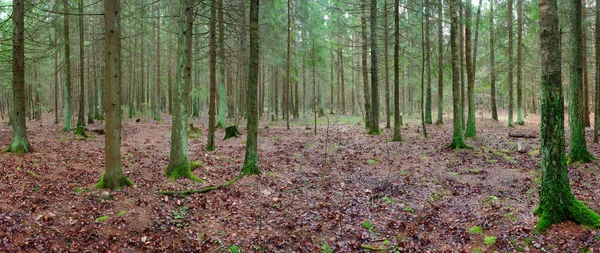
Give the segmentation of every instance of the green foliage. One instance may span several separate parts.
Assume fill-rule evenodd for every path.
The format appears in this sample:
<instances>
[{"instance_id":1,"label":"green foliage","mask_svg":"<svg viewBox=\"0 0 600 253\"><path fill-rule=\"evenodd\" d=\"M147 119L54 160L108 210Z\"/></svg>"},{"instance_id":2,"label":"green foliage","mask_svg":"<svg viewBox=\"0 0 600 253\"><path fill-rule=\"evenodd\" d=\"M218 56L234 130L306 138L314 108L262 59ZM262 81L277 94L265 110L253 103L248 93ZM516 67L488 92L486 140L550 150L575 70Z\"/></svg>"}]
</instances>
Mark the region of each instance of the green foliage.
<instances>
[{"instance_id":1,"label":"green foliage","mask_svg":"<svg viewBox=\"0 0 600 253\"><path fill-rule=\"evenodd\" d=\"M379 164L379 161L375 159L369 159L368 158L367 163L370 164L374 165Z\"/></svg>"},{"instance_id":2,"label":"green foliage","mask_svg":"<svg viewBox=\"0 0 600 253\"><path fill-rule=\"evenodd\" d=\"M323 242L323 244L321 246L321 253L332 253L334 252L332 248L325 242Z\"/></svg>"},{"instance_id":3,"label":"green foliage","mask_svg":"<svg viewBox=\"0 0 600 253\"><path fill-rule=\"evenodd\" d=\"M188 214L189 208L185 206L172 210L173 216L173 218L177 220L184 219Z\"/></svg>"},{"instance_id":4,"label":"green foliage","mask_svg":"<svg viewBox=\"0 0 600 253\"><path fill-rule=\"evenodd\" d=\"M100 217L99 217L94 220L97 222L103 222L107 220L108 218L109 217L105 215Z\"/></svg>"},{"instance_id":5,"label":"green foliage","mask_svg":"<svg viewBox=\"0 0 600 253\"><path fill-rule=\"evenodd\" d=\"M486 236L484 240L484 244L490 246L494 245L496 243L497 239L495 236Z\"/></svg>"},{"instance_id":6,"label":"green foliage","mask_svg":"<svg viewBox=\"0 0 600 253\"><path fill-rule=\"evenodd\" d=\"M231 245L229 249L230 253L239 253L243 252L239 249L239 247L235 245Z\"/></svg>"},{"instance_id":7,"label":"green foliage","mask_svg":"<svg viewBox=\"0 0 600 253\"><path fill-rule=\"evenodd\" d=\"M480 225L476 225L478 226L474 226L468 229L469 233L474 234L478 234L483 232L482 226Z\"/></svg>"},{"instance_id":8,"label":"green foliage","mask_svg":"<svg viewBox=\"0 0 600 253\"><path fill-rule=\"evenodd\" d=\"M370 232L374 232L375 231L374 226L375 225L371 224L367 219L366 221L362 223L362 227L366 229Z\"/></svg>"},{"instance_id":9,"label":"green foliage","mask_svg":"<svg viewBox=\"0 0 600 253\"><path fill-rule=\"evenodd\" d=\"M404 207L403 210L409 212L413 213L416 211L410 206L408 205Z\"/></svg>"},{"instance_id":10,"label":"green foliage","mask_svg":"<svg viewBox=\"0 0 600 253\"><path fill-rule=\"evenodd\" d=\"M383 196L381 200L389 204L392 204L392 200L387 196Z\"/></svg>"},{"instance_id":11,"label":"green foliage","mask_svg":"<svg viewBox=\"0 0 600 253\"><path fill-rule=\"evenodd\" d=\"M118 214L118 216L123 216L127 214L127 212L125 211L120 211Z\"/></svg>"}]
</instances>

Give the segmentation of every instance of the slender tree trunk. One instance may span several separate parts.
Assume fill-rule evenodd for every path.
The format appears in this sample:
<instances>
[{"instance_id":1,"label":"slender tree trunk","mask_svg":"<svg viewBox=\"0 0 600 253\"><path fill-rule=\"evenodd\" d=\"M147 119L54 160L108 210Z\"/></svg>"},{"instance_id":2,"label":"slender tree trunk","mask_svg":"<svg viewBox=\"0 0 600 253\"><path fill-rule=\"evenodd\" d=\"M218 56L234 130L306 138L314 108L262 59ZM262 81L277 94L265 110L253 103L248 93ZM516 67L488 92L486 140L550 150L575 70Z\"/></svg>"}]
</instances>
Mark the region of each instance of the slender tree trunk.
<instances>
[{"instance_id":1,"label":"slender tree trunk","mask_svg":"<svg viewBox=\"0 0 600 253\"><path fill-rule=\"evenodd\" d=\"M443 117L444 97L443 93L444 87L444 65L443 61L444 57L443 42L443 2L440 2L438 9L438 112L438 116L436 124L443 124Z\"/></svg>"},{"instance_id":2,"label":"slender tree trunk","mask_svg":"<svg viewBox=\"0 0 600 253\"><path fill-rule=\"evenodd\" d=\"M32 151L32 148L28 140L26 131L25 110L25 73L24 69L25 65L24 46L24 0L13 0L13 11L12 15L13 25L13 80L12 84L13 98L13 104L11 116L13 131L12 142L6 151L21 154Z\"/></svg>"},{"instance_id":3,"label":"slender tree trunk","mask_svg":"<svg viewBox=\"0 0 600 253\"><path fill-rule=\"evenodd\" d=\"M517 0L517 21L518 25L517 32L517 120L515 123L518 125L523 125L524 123L523 86L523 50L523 0Z\"/></svg>"},{"instance_id":4,"label":"slender tree trunk","mask_svg":"<svg viewBox=\"0 0 600 253\"><path fill-rule=\"evenodd\" d=\"M247 117L247 130L246 151L242 173L247 174L259 174L258 157L257 151L258 145L258 121L257 98L258 75L259 67L259 0L250 0L250 36L248 66L247 101L246 99Z\"/></svg>"},{"instance_id":5,"label":"slender tree trunk","mask_svg":"<svg viewBox=\"0 0 600 253\"><path fill-rule=\"evenodd\" d=\"M379 123L379 103L378 76L377 37L376 33L377 29L377 24L376 20L377 14L377 0L371 0L371 15L370 19L371 23L371 99L372 101L371 126L368 133L375 134L380 134Z\"/></svg>"},{"instance_id":6,"label":"slender tree trunk","mask_svg":"<svg viewBox=\"0 0 600 253\"><path fill-rule=\"evenodd\" d=\"M155 99L154 103L153 116L155 121L162 121L161 115L162 109L161 83L161 56L160 58L161 53L160 34L161 30L161 26L160 14L161 16L160 7L160 2L158 2L156 8L156 43L157 51L156 56L157 54L156 69L156 85L154 95Z\"/></svg>"},{"instance_id":7,"label":"slender tree trunk","mask_svg":"<svg viewBox=\"0 0 600 253\"><path fill-rule=\"evenodd\" d=\"M600 100L600 29L600 12L600 0L595 0L596 10L595 8L596 15L595 24L596 32L594 33L595 39L595 63L595 74L596 76L595 81L594 104L594 127L593 142L598 144L598 132L600 129L600 104L599 106Z\"/></svg>"},{"instance_id":8,"label":"slender tree trunk","mask_svg":"<svg viewBox=\"0 0 600 253\"><path fill-rule=\"evenodd\" d=\"M78 120L76 129L75 134L83 136L86 136L85 129L85 99L84 65L84 37L83 14L83 1L78 1L79 13L79 41L80 39L79 46L79 59L80 57L79 66L80 87L79 94L79 101Z\"/></svg>"},{"instance_id":9,"label":"slender tree trunk","mask_svg":"<svg viewBox=\"0 0 600 253\"><path fill-rule=\"evenodd\" d=\"M428 15L427 7L428 9L428 0L425 0L423 8L426 13L422 14L421 27L421 48L422 53L421 72L421 78L420 82L421 88L420 107L421 119L421 125L423 129L423 134L426 139L427 137L426 125L425 105L424 98L425 100L424 88L425 90L425 85L424 81L426 68L428 68L429 64L427 61L427 54L428 49L426 49L425 33L428 33L424 27L427 22L426 19L429 17L425 17Z\"/></svg>"},{"instance_id":10,"label":"slender tree trunk","mask_svg":"<svg viewBox=\"0 0 600 253\"><path fill-rule=\"evenodd\" d=\"M60 112L59 105L59 73L58 62L59 54L57 50L54 56L54 110L55 122L53 123L58 124L59 122L59 110ZM55 30L54 44L57 45L57 39L58 35L57 34L57 30Z\"/></svg>"},{"instance_id":11,"label":"slender tree trunk","mask_svg":"<svg viewBox=\"0 0 600 253\"><path fill-rule=\"evenodd\" d=\"M464 19L463 15L464 11L463 1L462 0L458 3L459 7L459 25L458 23L459 31L459 36L460 36L459 40L460 50L459 48L460 58L460 96L461 110L462 110L460 115L461 119L462 129L466 128L466 122L464 114L465 102L466 98L465 93L465 73L466 69L465 62L465 48L464 23Z\"/></svg>"},{"instance_id":12,"label":"slender tree trunk","mask_svg":"<svg viewBox=\"0 0 600 253\"><path fill-rule=\"evenodd\" d=\"M369 89L368 72L367 60L368 54L367 29L366 13L367 11L367 4L366 0L361 0L361 31L362 65L363 85L363 89L365 112L365 128L371 129L371 124L372 120L371 115L371 105Z\"/></svg>"},{"instance_id":13,"label":"slender tree trunk","mask_svg":"<svg viewBox=\"0 0 600 253\"><path fill-rule=\"evenodd\" d=\"M497 105L496 100L496 87L494 53L495 55L494 46L494 4L495 0L490 0L490 21L491 19L490 26L490 43L489 41L490 47L490 83L491 89L490 87L491 107L492 119L498 121Z\"/></svg>"},{"instance_id":14,"label":"slender tree trunk","mask_svg":"<svg viewBox=\"0 0 600 253\"><path fill-rule=\"evenodd\" d=\"M472 7L470 2L466 2L465 11L465 48L465 55L467 74L467 98L468 108L467 127L465 133L465 137L475 137L476 135L475 113L474 106L474 75L472 54L471 37L471 24L472 26L471 9Z\"/></svg>"},{"instance_id":15,"label":"slender tree trunk","mask_svg":"<svg viewBox=\"0 0 600 253\"><path fill-rule=\"evenodd\" d=\"M399 0L395 0L394 3L394 134L392 140L396 141L400 141L402 139L401 134L401 127L400 102L400 94L399 89L400 84L399 79L399 49L400 45L399 34Z\"/></svg>"},{"instance_id":16,"label":"slender tree trunk","mask_svg":"<svg viewBox=\"0 0 600 253\"><path fill-rule=\"evenodd\" d=\"M581 13L582 19L582 52L583 50L582 57L582 68L583 76L584 98L584 127L588 127L591 125L590 123L589 92L587 64L587 47L586 30L587 26L586 22L586 4L585 0L581 0L582 4L582 9Z\"/></svg>"},{"instance_id":17,"label":"slender tree trunk","mask_svg":"<svg viewBox=\"0 0 600 253\"><path fill-rule=\"evenodd\" d=\"M431 65L430 61L431 57L430 36L430 24L431 8L429 0L425 0L425 46L424 44L425 52L425 60L426 82L425 108L425 124L432 124L432 100L431 77Z\"/></svg>"},{"instance_id":18,"label":"slender tree trunk","mask_svg":"<svg viewBox=\"0 0 600 253\"><path fill-rule=\"evenodd\" d=\"M384 6L383 10L384 24L384 62L385 84L385 103L386 123L386 127L388 130L391 126L391 122L390 117L391 117L390 106L390 97L389 78L388 55L388 8L387 10L388 4L387 0L384 0Z\"/></svg>"},{"instance_id":19,"label":"slender tree trunk","mask_svg":"<svg viewBox=\"0 0 600 253\"><path fill-rule=\"evenodd\" d=\"M507 5L508 3L508 22L507 20L508 28L508 68L508 84L509 94L508 117L508 127L514 127L513 122L513 100L514 102L513 93L513 27L512 29L513 23L513 0L508 0Z\"/></svg>"},{"instance_id":20,"label":"slender tree trunk","mask_svg":"<svg viewBox=\"0 0 600 253\"><path fill-rule=\"evenodd\" d=\"M556 0L539 0L540 12L540 45L542 72L541 93L542 101L540 133L542 154L541 167L541 178L540 203L534 213L540 217L536 227L540 231L545 231L550 225L567 220L571 220L592 227L600 227L600 217L575 198L571 191L568 176L568 172L564 156L564 130L563 101L561 79L561 60L560 33L558 25L557 6ZM576 28L581 26L580 11L581 4L580 0L571 0L580 3L570 7L571 25L575 30L571 36L576 37L571 40L571 44L576 48L580 47L581 32ZM572 58L573 62L581 64L581 50L576 49ZM575 75L572 80L578 79L581 85L581 75ZM583 115L580 115L581 127L583 122ZM574 66L571 72L577 72Z\"/></svg>"},{"instance_id":21,"label":"slender tree trunk","mask_svg":"<svg viewBox=\"0 0 600 253\"><path fill-rule=\"evenodd\" d=\"M114 189L125 186L130 186L134 184L122 173L120 148L121 140L121 98L120 94L121 90L121 69L120 56L121 52L120 37L120 33L121 29L120 24L120 0L104 0L105 20L105 68L104 76L105 102L105 112L106 116L105 129L105 171L98 184L94 188L107 188Z\"/></svg>"},{"instance_id":22,"label":"slender tree trunk","mask_svg":"<svg viewBox=\"0 0 600 253\"><path fill-rule=\"evenodd\" d=\"M287 0L287 51L286 74L286 88L284 92L285 114L287 130L290 130L289 117L289 99L290 95L289 90L291 79L290 73L291 65L291 0ZM333 50L332 53L333 55Z\"/></svg>"},{"instance_id":23,"label":"slender tree trunk","mask_svg":"<svg viewBox=\"0 0 600 253\"><path fill-rule=\"evenodd\" d=\"M65 95L64 102L65 111L64 120L64 127L63 131L69 132L71 129L70 123L71 119L71 80L70 57L70 46L69 39L70 41L69 28L69 22L67 13L69 12L68 8L68 0L63 0L64 23L64 32L63 30L64 38L64 59L65 64L64 66L66 75L65 80L65 84L64 91Z\"/></svg>"},{"instance_id":24,"label":"slender tree trunk","mask_svg":"<svg viewBox=\"0 0 600 253\"><path fill-rule=\"evenodd\" d=\"M223 11L223 0L218 0L218 16L219 24L218 28L219 36L218 40L219 54L219 123L220 127L225 128L227 127L226 123L227 105L227 93L225 81L226 79L225 73L226 67L225 44L225 33Z\"/></svg>"},{"instance_id":25,"label":"slender tree trunk","mask_svg":"<svg viewBox=\"0 0 600 253\"><path fill-rule=\"evenodd\" d=\"M168 51L167 62L168 66L167 68L168 93L168 112L171 116L172 112L173 97L172 93L173 89L172 80L172 58L171 54L172 50L172 35L168 34L169 40L169 44L167 51Z\"/></svg>"},{"instance_id":26,"label":"slender tree trunk","mask_svg":"<svg viewBox=\"0 0 600 253\"><path fill-rule=\"evenodd\" d=\"M571 3L570 8L571 12L569 21L571 32L570 40L571 50L570 83L570 105L569 109L570 135L570 148L568 157L569 163L574 161L583 162L591 162L594 158L589 152L586 145L585 136L584 113L584 91L582 73L583 75L582 64L582 29L581 0L570 0Z\"/></svg>"},{"instance_id":27,"label":"slender tree trunk","mask_svg":"<svg viewBox=\"0 0 600 253\"><path fill-rule=\"evenodd\" d=\"M214 142L216 121L215 123L216 101L216 58L217 54L216 49L216 18L217 0L211 0L211 7L210 34L210 47L209 51L210 55L210 75L209 79L210 83L209 114L208 130L207 143L206 150L211 151L215 149L215 144Z\"/></svg>"},{"instance_id":28,"label":"slender tree trunk","mask_svg":"<svg viewBox=\"0 0 600 253\"><path fill-rule=\"evenodd\" d=\"M451 55L452 77L453 108L453 138L452 143L447 147L455 149L467 148L468 146L464 143L462 131L462 119L461 115L463 111L461 105L460 86L459 54L458 56L459 50L457 43L458 38L458 22L456 10L457 0L450 0L451 26L450 33Z\"/></svg>"}]
</instances>

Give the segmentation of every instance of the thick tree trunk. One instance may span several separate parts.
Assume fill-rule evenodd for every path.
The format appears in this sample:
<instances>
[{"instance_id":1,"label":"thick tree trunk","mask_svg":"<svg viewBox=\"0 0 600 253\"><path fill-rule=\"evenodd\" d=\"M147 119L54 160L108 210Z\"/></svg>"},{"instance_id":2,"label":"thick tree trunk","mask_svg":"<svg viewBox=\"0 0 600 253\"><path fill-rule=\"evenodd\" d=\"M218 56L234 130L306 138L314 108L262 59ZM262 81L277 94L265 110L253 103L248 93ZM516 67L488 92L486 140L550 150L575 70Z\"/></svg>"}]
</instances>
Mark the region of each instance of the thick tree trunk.
<instances>
[{"instance_id":1,"label":"thick tree trunk","mask_svg":"<svg viewBox=\"0 0 600 253\"><path fill-rule=\"evenodd\" d=\"M476 131L474 95L474 78L473 59L471 41L471 27L472 23L471 14L471 9L472 7L470 2L467 2L465 8L465 17L466 21L465 32L465 54L467 74L467 94L468 111L467 120L467 125L465 133L465 137L476 137Z\"/></svg>"},{"instance_id":2,"label":"thick tree trunk","mask_svg":"<svg viewBox=\"0 0 600 253\"><path fill-rule=\"evenodd\" d=\"M564 156L564 130L563 101L561 79L561 60L560 33L558 25L557 6L556 0L539 0L540 12L540 42L542 73L541 92L542 103L540 128L542 157L541 164L541 178L540 203L534 213L540 217L537 226L537 230L544 231L551 225L567 220L571 220L592 227L600 227L600 217L576 199L572 194L569 183L568 172ZM580 15L572 12L580 12L580 0L570 0L579 3L571 7L571 25L575 28L581 25ZM580 53L574 52L573 61L581 63L581 50L574 50ZM570 43L577 48L582 44L575 38ZM574 36L581 38L580 31L572 31ZM575 75L572 80L580 79L581 75Z\"/></svg>"},{"instance_id":3,"label":"thick tree trunk","mask_svg":"<svg viewBox=\"0 0 600 253\"><path fill-rule=\"evenodd\" d=\"M134 184L122 173L120 148L121 140L121 94L121 66L120 23L120 0L104 0L105 20L104 19L105 32L105 70L104 74L105 108L106 119L105 126L105 171L98 184L95 185L96 188L109 188L113 190L125 186L130 186Z\"/></svg>"},{"instance_id":4,"label":"thick tree trunk","mask_svg":"<svg viewBox=\"0 0 600 253\"><path fill-rule=\"evenodd\" d=\"M187 130L190 107L190 98L191 82L192 32L193 12L194 0L180 0L178 4L179 12L178 26L179 26L177 53L177 69L173 92L174 98L178 98L173 101L171 140L171 148L168 166L166 170L166 174L173 181L179 178L188 178L197 181L203 181L190 172L199 164L190 161L188 153L188 134Z\"/></svg>"},{"instance_id":5,"label":"thick tree trunk","mask_svg":"<svg viewBox=\"0 0 600 253\"><path fill-rule=\"evenodd\" d=\"M257 152L258 144L258 121L257 98L258 75L259 67L259 0L250 0L250 36L248 66L247 101L246 99L247 117L247 131L246 150L245 154L244 165L242 169L242 173L247 174L259 174L260 172L258 165L258 156Z\"/></svg>"},{"instance_id":6,"label":"thick tree trunk","mask_svg":"<svg viewBox=\"0 0 600 253\"><path fill-rule=\"evenodd\" d=\"M25 111L25 73L24 69L25 65L24 46L24 0L15 0L13 3L13 12L12 16L13 22L13 79L12 87L13 95L13 103L11 117L13 129L13 139L6 151L21 154L33 151L28 141L26 130Z\"/></svg>"}]
</instances>

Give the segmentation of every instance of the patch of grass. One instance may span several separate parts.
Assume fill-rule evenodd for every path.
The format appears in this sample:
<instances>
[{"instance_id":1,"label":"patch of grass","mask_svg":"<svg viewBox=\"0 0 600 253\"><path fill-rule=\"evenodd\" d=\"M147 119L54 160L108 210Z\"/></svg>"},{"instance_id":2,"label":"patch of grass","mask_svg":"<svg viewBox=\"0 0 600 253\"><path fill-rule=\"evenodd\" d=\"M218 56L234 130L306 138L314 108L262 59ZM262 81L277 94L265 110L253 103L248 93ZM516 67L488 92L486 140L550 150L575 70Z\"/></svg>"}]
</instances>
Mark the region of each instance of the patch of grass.
<instances>
[{"instance_id":1,"label":"patch of grass","mask_svg":"<svg viewBox=\"0 0 600 253\"><path fill-rule=\"evenodd\" d=\"M332 248L325 242L321 245L321 253L332 253L334 252Z\"/></svg>"},{"instance_id":2,"label":"patch of grass","mask_svg":"<svg viewBox=\"0 0 600 253\"><path fill-rule=\"evenodd\" d=\"M105 215L100 217L99 217L94 220L97 222L103 222L107 220L108 218L109 217Z\"/></svg>"},{"instance_id":3,"label":"patch of grass","mask_svg":"<svg viewBox=\"0 0 600 253\"><path fill-rule=\"evenodd\" d=\"M487 161L490 163L494 164L499 160L496 159L491 159Z\"/></svg>"},{"instance_id":4,"label":"patch of grass","mask_svg":"<svg viewBox=\"0 0 600 253\"><path fill-rule=\"evenodd\" d=\"M491 204L495 204L499 199L498 197L491 195L492 196L488 196L485 201L487 202L485 203Z\"/></svg>"},{"instance_id":5,"label":"patch of grass","mask_svg":"<svg viewBox=\"0 0 600 253\"><path fill-rule=\"evenodd\" d=\"M486 236L484 240L484 244L490 246L494 245L496 243L497 239L495 236Z\"/></svg>"},{"instance_id":6,"label":"patch of grass","mask_svg":"<svg viewBox=\"0 0 600 253\"><path fill-rule=\"evenodd\" d=\"M26 170L26 172L30 174L31 176L36 177L37 176L36 173L30 170Z\"/></svg>"},{"instance_id":7,"label":"patch of grass","mask_svg":"<svg viewBox=\"0 0 600 253\"><path fill-rule=\"evenodd\" d=\"M482 247L478 247L473 249L473 253L483 253L484 251Z\"/></svg>"},{"instance_id":8,"label":"patch of grass","mask_svg":"<svg viewBox=\"0 0 600 253\"><path fill-rule=\"evenodd\" d=\"M379 161L375 159L369 159L368 158L367 163L370 164L374 165L379 164Z\"/></svg>"},{"instance_id":9,"label":"patch of grass","mask_svg":"<svg viewBox=\"0 0 600 253\"><path fill-rule=\"evenodd\" d=\"M469 172L473 174L477 174L481 172L479 169L471 168L467 170Z\"/></svg>"},{"instance_id":10,"label":"patch of grass","mask_svg":"<svg viewBox=\"0 0 600 253\"><path fill-rule=\"evenodd\" d=\"M503 150L501 151L494 151L494 154L501 157L507 161L511 163L517 163L517 161L511 156L506 153L511 152L508 150Z\"/></svg>"},{"instance_id":11,"label":"patch of grass","mask_svg":"<svg viewBox=\"0 0 600 253\"><path fill-rule=\"evenodd\" d=\"M123 216L127 214L127 212L125 211L120 211L118 214L118 216Z\"/></svg>"},{"instance_id":12,"label":"patch of grass","mask_svg":"<svg viewBox=\"0 0 600 253\"><path fill-rule=\"evenodd\" d=\"M413 213L416 211L410 206L408 205L404 207L403 210L409 212Z\"/></svg>"},{"instance_id":13,"label":"patch of grass","mask_svg":"<svg viewBox=\"0 0 600 253\"><path fill-rule=\"evenodd\" d=\"M469 233L474 234L478 234L483 232L482 226L480 225L476 225L478 226L474 226L468 229Z\"/></svg>"}]
</instances>

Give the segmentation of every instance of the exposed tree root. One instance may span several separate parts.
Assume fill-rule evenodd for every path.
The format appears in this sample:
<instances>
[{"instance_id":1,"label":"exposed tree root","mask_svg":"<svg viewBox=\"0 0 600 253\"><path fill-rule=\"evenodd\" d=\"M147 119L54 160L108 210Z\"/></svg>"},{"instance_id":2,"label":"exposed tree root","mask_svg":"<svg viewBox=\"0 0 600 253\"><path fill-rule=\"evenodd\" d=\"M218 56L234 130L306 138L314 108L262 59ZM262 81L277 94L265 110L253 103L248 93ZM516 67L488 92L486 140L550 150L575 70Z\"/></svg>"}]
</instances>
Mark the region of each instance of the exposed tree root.
<instances>
[{"instance_id":1,"label":"exposed tree root","mask_svg":"<svg viewBox=\"0 0 600 253\"><path fill-rule=\"evenodd\" d=\"M159 195L176 196L180 196L182 197L194 194L202 193L206 193L211 191L220 189L228 186L234 183L238 180L242 178L247 174L244 173L240 173L239 175L234 178L224 183L223 184L210 186L198 189L194 189L181 191L160 191L154 192Z\"/></svg>"}]
</instances>

